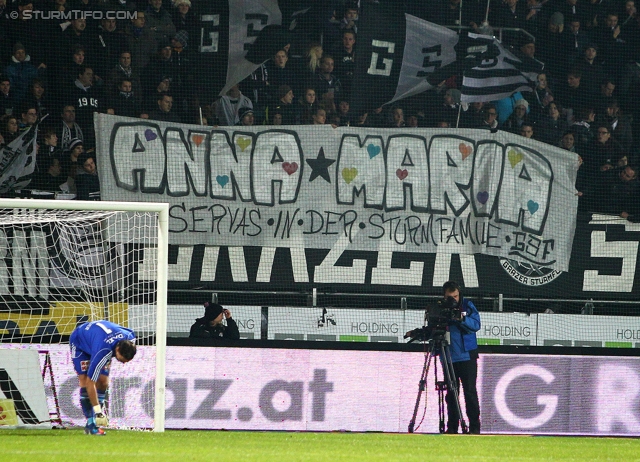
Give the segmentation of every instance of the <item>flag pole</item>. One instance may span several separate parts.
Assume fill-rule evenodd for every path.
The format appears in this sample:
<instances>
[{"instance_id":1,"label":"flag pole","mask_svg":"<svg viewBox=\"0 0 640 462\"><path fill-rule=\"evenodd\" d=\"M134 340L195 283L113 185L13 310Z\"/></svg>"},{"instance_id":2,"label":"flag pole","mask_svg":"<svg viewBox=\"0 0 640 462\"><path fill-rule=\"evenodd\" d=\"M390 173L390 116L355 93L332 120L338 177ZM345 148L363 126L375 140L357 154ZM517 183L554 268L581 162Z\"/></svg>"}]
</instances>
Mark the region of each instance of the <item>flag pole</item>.
<instances>
[{"instance_id":1,"label":"flag pole","mask_svg":"<svg viewBox=\"0 0 640 462\"><path fill-rule=\"evenodd\" d=\"M456 124L456 128L459 128L459 123L461 115L462 104L460 102L458 105L458 111Z\"/></svg>"},{"instance_id":2,"label":"flag pole","mask_svg":"<svg viewBox=\"0 0 640 462\"><path fill-rule=\"evenodd\" d=\"M490 7L490 1L492 0L487 0L486 12L485 14L484 23L488 24L488 19Z\"/></svg>"}]
</instances>

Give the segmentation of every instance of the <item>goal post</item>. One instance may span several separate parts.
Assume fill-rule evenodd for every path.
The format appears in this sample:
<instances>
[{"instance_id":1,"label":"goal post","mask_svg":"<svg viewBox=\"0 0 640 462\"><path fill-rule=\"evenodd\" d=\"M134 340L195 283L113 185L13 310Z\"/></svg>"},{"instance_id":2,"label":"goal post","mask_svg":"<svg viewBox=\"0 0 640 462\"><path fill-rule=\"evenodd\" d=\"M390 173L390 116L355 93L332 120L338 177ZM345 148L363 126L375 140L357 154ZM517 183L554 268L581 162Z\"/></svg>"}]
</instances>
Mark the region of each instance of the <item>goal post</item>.
<instances>
[{"instance_id":1,"label":"goal post","mask_svg":"<svg viewBox=\"0 0 640 462\"><path fill-rule=\"evenodd\" d=\"M0 346L5 358L13 351L46 349L54 358L52 372L56 377L55 382L67 392L73 389L73 398L52 393L68 406L62 408L62 419L79 425L82 419L77 400L77 384L68 351L68 336L79 323L105 318L135 330L139 352L134 360L124 365L112 362L110 374L110 421L118 428L165 430L165 373L167 317L168 207L167 203L12 199L0 199ZM15 406L20 426L28 419L20 419L20 410L25 408L25 402ZM0 399L13 402L5 388L0 388ZM12 374L16 377L22 373L19 366ZM47 401L52 402L50 389ZM0 429L3 423L0 408Z\"/></svg>"}]
</instances>

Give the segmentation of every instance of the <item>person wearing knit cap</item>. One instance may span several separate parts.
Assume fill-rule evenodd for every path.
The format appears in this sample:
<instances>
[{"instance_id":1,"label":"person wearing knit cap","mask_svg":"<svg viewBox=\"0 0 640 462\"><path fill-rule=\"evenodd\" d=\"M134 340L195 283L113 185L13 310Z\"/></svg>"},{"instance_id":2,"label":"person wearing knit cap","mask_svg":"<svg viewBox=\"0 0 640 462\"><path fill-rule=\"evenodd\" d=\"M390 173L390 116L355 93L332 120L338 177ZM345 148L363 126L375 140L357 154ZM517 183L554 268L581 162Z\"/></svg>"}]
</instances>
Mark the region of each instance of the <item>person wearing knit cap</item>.
<instances>
[{"instance_id":1,"label":"person wearing knit cap","mask_svg":"<svg viewBox=\"0 0 640 462\"><path fill-rule=\"evenodd\" d=\"M236 340L240 338L239 330L236 322L232 319L230 311L219 304L212 301L208 301L203 304L205 309L204 316L196 319L190 330L189 338L203 338L226 339L231 339ZM226 318L226 325L222 323Z\"/></svg>"}]
</instances>

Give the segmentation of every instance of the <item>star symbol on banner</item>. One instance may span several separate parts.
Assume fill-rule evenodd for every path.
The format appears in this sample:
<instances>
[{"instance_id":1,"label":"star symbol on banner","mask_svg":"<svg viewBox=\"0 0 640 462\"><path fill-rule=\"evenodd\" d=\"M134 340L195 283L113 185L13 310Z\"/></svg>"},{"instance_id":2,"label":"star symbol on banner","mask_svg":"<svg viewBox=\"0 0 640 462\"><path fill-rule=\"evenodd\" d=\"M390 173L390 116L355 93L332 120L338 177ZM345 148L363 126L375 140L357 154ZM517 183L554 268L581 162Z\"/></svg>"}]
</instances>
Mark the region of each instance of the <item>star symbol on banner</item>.
<instances>
[{"instance_id":1,"label":"star symbol on banner","mask_svg":"<svg viewBox=\"0 0 640 462\"><path fill-rule=\"evenodd\" d=\"M307 164L311 167L312 171L309 179L309 183L315 180L319 176L321 177L329 183L331 183L330 174L329 176L328 167L332 165L336 161L333 159L329 159L325 158L325 154L323 148L321 147L316 159L306 159Z\"/></svg>"}]
</instances>

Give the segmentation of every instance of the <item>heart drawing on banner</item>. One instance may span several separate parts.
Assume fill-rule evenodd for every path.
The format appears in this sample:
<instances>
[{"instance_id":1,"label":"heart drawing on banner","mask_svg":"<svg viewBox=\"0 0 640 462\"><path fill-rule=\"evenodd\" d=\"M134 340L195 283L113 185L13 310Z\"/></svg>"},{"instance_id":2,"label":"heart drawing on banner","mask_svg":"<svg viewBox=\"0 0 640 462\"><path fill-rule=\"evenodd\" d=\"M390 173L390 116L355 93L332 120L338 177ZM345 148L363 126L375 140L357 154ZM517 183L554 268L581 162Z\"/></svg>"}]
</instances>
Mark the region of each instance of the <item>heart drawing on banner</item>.
<instances>
[{"instance_id":1,"label":"heart drawing on banner","mask_svg":"<svg viewBox=\"0 0 640 462\"><path fill-rule=\"evenodd\" d=\"M297 171L298 169L298 164L295 162L284 162L282 165L283 170L289 175L291 175Z\"/></svg>"},{"instance_id":2,"label":"heart drawing on banner","mask_svg":"<svg viewBox=\"0 0 640 462\"><path fill-rule=\"evenodd\" d=\"M467 145L464 143L460 143L459 146L459 150L462 156L462 159L465 160L472 152L472 146Z\"/></svg>"},{"instance_id":3,"label":"heart drawing on banner","mask_svg":"<svg viewBox=\"0 0 640 462\"><path fill-rule=\"evenodd\" d=\"M396 174L396 175L400 180L404 180L408 175L408 173L409 173L407 169L397 169Z\"/></svg>"},{"instance_id":4,"label":"heart drawing on banner","mask_svg":"<svg viewBox=\"0 0 640 462\"><path fill-rule=\"evenodd\" d=\"M367 145L367 151L369 155L370 159L371 159L377 156L381 151L381 150L380 146L372 145L374 144L371 144Z\"/></svg>"},{"instance_id":5,"label":"heart drawing on banner","mask_svg":"<svg viewBox=\"0 0 640 462\"><path fill-rule=\"evenodd\" d=\"M349 184L353 181L357 175L359 171L355 168L344 168L342 171L342 176L346 183Z\"/></svg>"},{"instance_id":6,"label":"heart drawing on banner","mask_svg":"<svg viewBox=\"0 0 640 462\"><path fill-rule=\"evenodd\" d=\"M192 139L196 145L198 148L204 139L204 136L202 135L194 135L193 134Z\"/></svg>"},{"instance_id":7,"label":"heart drawing on banner","mask_svg":"<svg viewBox=\"0 0 640 462\"><path fill-rule=\"evenodd\" d=\"M247 147L252 144L252 140L251 138L243 137L239 137L236 139L236 143L240 148L243 153Z\"/></svg>"},{"instance_id":8,"label":"heart drawing on banner","mask_svg":"<svg viewBox=\"0 0 640 462\"><path fill-rule=\"evenodd\" d=\"M228 184L229 180L229 176L227 175L217 175L216 178L217 183L223 188Z\"/></svg>"},{"instance_id":9,"label":"heart drawing on banner","mask_svg":"<svg viewBox=\"0 0 640 462\"><path fill-rule=\"evenodd\" d=\"M508 159L513 169L519 163L523 160L524 156L523 154L516 151L512 149L508 153Z\"/></svg>"},{"instance_id":10,"label":"heart drawing on banner","mask_svg":"<svg viewBox=\"0 0 640 462\"><path fill-rule=\"evenodd\" d=\"M539 204L536 202L532 200L530 200L527 202L527 206L528 210L532 215L537 212L539 208Z\"/></svg>"},{"instance_id":11,"label":"heart drawing on banner","mask_svg":"<svg viewBox=\"0 0 640 462\"><path fill-rule=\"evenodd\" d=\"M488 201L489 195L487 191L482 191L477 193L476 197L478 201L479 202L484 205Z\"/></svg>"},{"instance_id":12,"label":"heart drawing on banner","mask_svg":"<svg viewBox=\"0 0 640 462\"><path fill-rule=\"evenodd\" d=\"M157 135L154 131L150 129L146 129L144 133L145 139L148 141L152 141L156 139L157 139Z\"/></svg>"}]
</instances>

